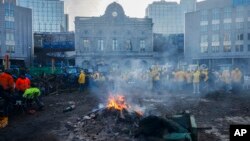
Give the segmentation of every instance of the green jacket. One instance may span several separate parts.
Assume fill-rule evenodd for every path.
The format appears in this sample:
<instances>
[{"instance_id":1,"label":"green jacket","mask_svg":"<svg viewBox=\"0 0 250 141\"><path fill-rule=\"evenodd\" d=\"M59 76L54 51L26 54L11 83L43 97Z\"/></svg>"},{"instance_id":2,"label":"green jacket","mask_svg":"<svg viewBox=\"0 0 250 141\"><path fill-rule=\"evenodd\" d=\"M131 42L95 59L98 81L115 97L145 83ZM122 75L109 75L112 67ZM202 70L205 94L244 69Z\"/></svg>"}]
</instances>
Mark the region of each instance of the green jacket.
<instances>
[{"instance_id":1,"label":"green jacket","mask_svg":"<svg viewBox=\"0 0 250 141\"><path fill-rule=\"evenodd\" d=\"M36 97L40 96L41 93L39 89L34 87L35 88L32 88L26 89L23 95L23 97L28 99L32 99Z\"/></svg>"}]
</instances>

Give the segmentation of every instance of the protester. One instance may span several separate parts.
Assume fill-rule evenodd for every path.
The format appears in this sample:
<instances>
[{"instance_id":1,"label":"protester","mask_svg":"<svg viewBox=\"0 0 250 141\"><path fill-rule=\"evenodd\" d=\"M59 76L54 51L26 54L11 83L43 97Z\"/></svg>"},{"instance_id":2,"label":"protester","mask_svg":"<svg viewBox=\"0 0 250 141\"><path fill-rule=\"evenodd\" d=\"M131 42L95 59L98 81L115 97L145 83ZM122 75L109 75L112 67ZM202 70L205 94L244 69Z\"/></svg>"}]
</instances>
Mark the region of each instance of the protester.
<instances>
[{"instance_id":1,"label":"protester","mask_svg":"<svg viewBox=\"0 0 250 141\"><path fill-rule=\"evenodd\" d=\"M86 76L83 70L81 70L78 80L79 86L79 91L82 92L84 91L85 87L85 80Z\"/></svg>"},{"instance_id":2,"label":"protester","mask_svg":"<svg viewBox=\"0 0 250 141\"><path fill-rule=\"evenodd\" d=\"M4 102L3 109L4 107L3 116L1 118L0 125L1 123L1 127L6 127L8 125L8 121L9 111L10 105L13 99L14 85L15 85L14 80L14 79L11 74L10 70L7 69L6 71L1 74L0 75L0 98L1 96L4 100Z\"/></svg>"},{"instance_id":3,"label":"protester","mask_svg":"<svg viewBox=\"0 0 250 141\"><path fill-rule=\"evenodd\" d=\"M235 93L240 92L240 91L242 88L242 84L241 83L243 79L242 72L238 69L240 68L234 68L236 69L232 70L231 74L232 80L232 91Z\"/></svg>"},{"instance_id":4,"label":"protester","mask_svg":"<svg viewBox=\"0 0 250 141\"><path fill-rule=\"evenodd\" d=\"M195 94L199 94L200 92L200 71L197 69L196 69L193 74L193 93Z\"/></svg>"}]
</instances>

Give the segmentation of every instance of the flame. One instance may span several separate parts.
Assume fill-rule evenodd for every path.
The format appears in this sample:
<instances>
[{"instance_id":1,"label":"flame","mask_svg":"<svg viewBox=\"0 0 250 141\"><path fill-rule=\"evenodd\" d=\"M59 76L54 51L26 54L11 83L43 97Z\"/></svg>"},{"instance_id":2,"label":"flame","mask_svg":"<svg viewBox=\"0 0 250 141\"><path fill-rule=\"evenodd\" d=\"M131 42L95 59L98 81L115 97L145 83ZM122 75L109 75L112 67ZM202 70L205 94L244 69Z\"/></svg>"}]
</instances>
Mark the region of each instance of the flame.
<instances>
[{"instance_id":1,"label":"flame","mask_svg":"<svg viewBox=\"0 0 250 141\"><path fill-rule=\"evenodd\" d=\"M125 96L121 95L110 95L108 99L107 106L105 106L109 109L114 109L118 110L122 112L123 110L127 110L129 112L134 112L138 114L139 116L143 116L144 114L144 110L140 107L136 105L131 105L126 102Z\"/></svg>"},{"instance_id":2,"label":"flame","mask_svg":"<svg viewBox=\"0 0 250 141\"><path fill-rule=\"evenodd\" d=\"M114 96L110 95L108 100L107 107L108 109L112 109L113 108L121 111L125 109L128 109L128 106L125 100L125 97L121 95L116 95Z\"/></svg>"}]
</instances>

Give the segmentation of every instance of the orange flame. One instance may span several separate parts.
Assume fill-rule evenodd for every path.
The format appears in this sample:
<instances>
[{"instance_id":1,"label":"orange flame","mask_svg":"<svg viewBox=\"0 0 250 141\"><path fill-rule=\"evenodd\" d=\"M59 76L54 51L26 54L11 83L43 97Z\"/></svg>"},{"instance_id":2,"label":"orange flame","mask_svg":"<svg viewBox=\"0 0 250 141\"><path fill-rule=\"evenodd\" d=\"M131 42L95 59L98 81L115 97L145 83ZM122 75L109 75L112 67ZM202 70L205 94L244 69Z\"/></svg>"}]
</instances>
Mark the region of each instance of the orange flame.
<instances>
[{"instance_id":1,"label":"orange flame","mask_svg":"<svg viewBox=\"0 0 250 141\"><path fill-rule=\"evenodd\" d=\"M107 107L108 109L112 109L113 108L121 111L125 109L128 109L128 106L125 100L125 97L120 95L116 95L114 96L109 96L108 103L107 102Z\"/></svg>"}]
</instances>

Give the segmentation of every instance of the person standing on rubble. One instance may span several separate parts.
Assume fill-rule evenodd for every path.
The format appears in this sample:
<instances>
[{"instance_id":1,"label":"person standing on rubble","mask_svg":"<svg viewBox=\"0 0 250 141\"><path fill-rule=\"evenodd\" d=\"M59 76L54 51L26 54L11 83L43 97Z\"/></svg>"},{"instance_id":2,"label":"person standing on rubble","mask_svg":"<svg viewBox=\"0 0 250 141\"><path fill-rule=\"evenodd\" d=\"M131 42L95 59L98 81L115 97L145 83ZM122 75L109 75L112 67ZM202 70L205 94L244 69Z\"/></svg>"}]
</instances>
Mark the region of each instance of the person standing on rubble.
<instances>
[{"instance_id":1,"label":"person standing on rubble","mask_svg":"<svg viewBox=\"0 0 250 141\"><path fill-rule=\"evenodd\" d=\"M81 70L78 80L79 86L79 91L82 92L84 91L85 87L85 80L86 76L83 70Z\"/></svg>"},{"instance_id":2,"label":"person standing on rubble","mask_svg":"<svg viewBox=\"0 0 250 141\"><path fill-rule=\"evenodd\" d=\"M200 92L200 70L198 69L196 69L193 74L193 93L195 94L199 94Z\"/></svg>"},{"instance_id":3,"label":"person standing on rubble","mask_svg":"<svg viewBox=\"0 0 250 141\"><path fill-rule=\"evenodd\" d=\"M232 91L235 93L240 91L242 87L241 88L242 76L242 72L238 69L240 68L234 68L236 69L232 70L231 74L232 80Z\"/></svg>"},{"instance_id":4,"label":"person standing on rubble","mask_svg":"<svg viewBox=\"0 0 250 141\"><path fill-rule=\"evenodd\" d=\"M14 84L15 86L14 78L13 78L9 69L5 70L1 75L0 73L0 98L1 96L4 100L4 104L3 106L4 110L3 113L3 117L0 117L0 126L3 128L7 126L8 124L9 107L11 103L12 99L13 101L12 94L14 91Z\"/></svg>"}]
</instances>

